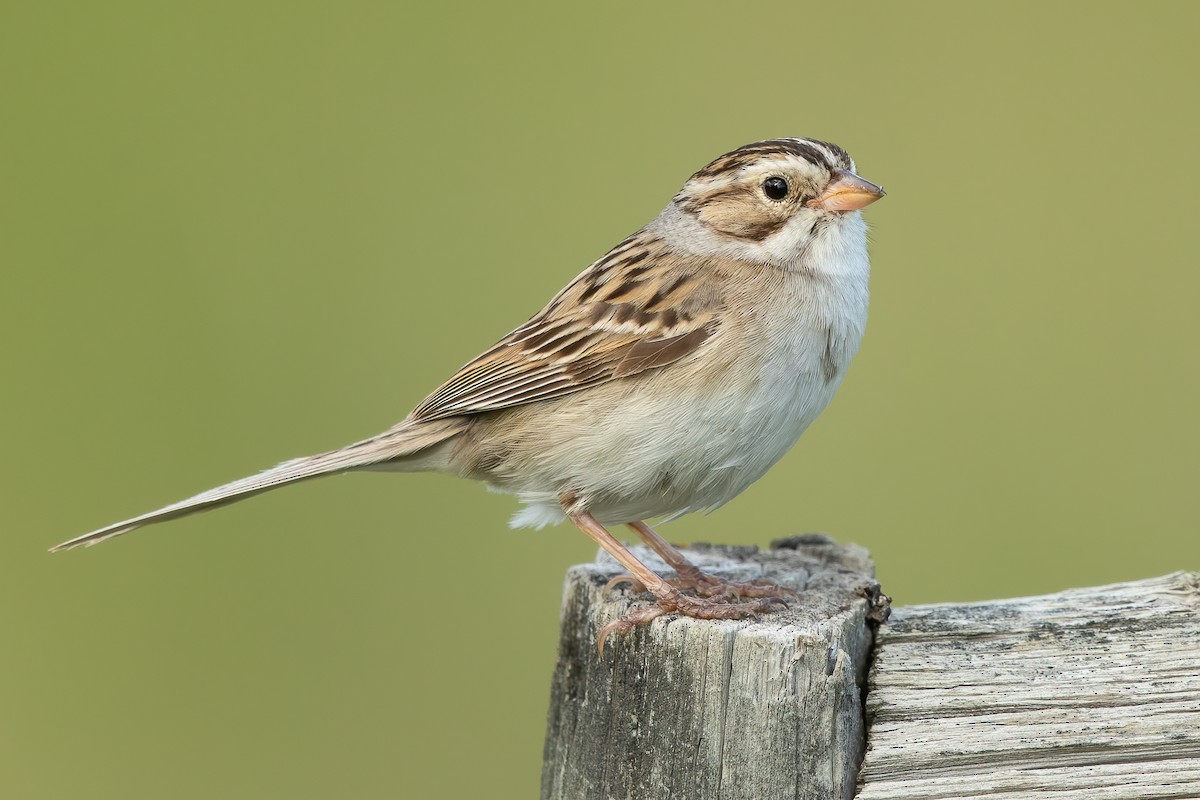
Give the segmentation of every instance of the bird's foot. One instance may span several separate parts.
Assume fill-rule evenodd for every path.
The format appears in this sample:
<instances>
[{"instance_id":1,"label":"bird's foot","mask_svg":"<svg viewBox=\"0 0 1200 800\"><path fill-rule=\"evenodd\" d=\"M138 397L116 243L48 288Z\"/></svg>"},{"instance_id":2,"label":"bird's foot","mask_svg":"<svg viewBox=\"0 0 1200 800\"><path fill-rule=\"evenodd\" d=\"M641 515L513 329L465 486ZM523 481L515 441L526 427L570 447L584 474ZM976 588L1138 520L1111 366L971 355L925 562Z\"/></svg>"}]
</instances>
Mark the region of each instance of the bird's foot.
<instances>
[{"instance_id":1,"label":"bird's foot","mask_svg":"<svg viewBox=\"0 0 1200 800\"><path fill-rule=\"evenodd\" d=\"M660 599L650 607L629 613L606 625L600 631L598 637L598 650L602 658L605 640L612 634L624 634L632 631L639 625L646 623L664 614L673 612L698 619L754 619L761 613L771 610L784 602L781 597L767 596L743 602L732 602L727 599L718 597L702 598L675 593L668 597Z\"/></svg>"},{"instance_id":2,"label":"bird's foot","mask_svg":"<svg viewBox=\"0 0 1200 800\"><path fill-rule=\"evenodd\" d=\"M761 579L742 582L730 581L707 574L698 569L693 568L695 573L686 573L674 578L666 579L666 583L681 591L692 591L698 596L724 602L750 597L755 598L776 598L786 604L786 600L795 598L799 595L795 590ZM605 595L619 585L628 584L634 592L646 592L646 587L635 576L628 574L621 574L608 581L604 588Z\"/></svg>"}]
</instances>

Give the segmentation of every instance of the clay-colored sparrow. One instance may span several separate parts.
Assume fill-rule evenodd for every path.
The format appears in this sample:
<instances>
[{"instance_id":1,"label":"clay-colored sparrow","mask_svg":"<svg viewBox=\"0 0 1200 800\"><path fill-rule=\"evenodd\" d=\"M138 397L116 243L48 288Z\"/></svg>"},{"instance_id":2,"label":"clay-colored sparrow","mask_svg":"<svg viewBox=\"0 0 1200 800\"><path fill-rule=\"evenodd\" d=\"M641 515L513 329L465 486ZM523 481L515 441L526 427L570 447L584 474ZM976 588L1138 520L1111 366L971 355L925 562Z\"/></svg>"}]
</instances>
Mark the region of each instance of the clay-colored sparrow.
<instances>
[{"instance_id":1,"label":"clay-colored sparrow","mask_svg":"<svg viewBox=\"0 0 1200 800\"><path fill-rule=\"evenodd\" d=\"M716 508L743 491L783 455L832 399L861 340L867 316L869 269L865 225L858 210L884 195L881 188L856 176L854 163L841 147L815 139L789 138L756 142L725 154L693 175L657 218L587 268L531 319L456 373L395 427L373 437L324 454L301 458L65 542L53 550L89 545L152 523L215 507L299 480L352 470L439 471L482 481L523 501L511 525L538 527L568 519L613 556L659 602L606 627L599 639L671 610L700 618L740 618L766 609L784 590L757 584L729 584L697 570L641 520ZM677 571L678 579L668 582L646 567L603 526L626 523Z\"/></svg>"}]
</instances>

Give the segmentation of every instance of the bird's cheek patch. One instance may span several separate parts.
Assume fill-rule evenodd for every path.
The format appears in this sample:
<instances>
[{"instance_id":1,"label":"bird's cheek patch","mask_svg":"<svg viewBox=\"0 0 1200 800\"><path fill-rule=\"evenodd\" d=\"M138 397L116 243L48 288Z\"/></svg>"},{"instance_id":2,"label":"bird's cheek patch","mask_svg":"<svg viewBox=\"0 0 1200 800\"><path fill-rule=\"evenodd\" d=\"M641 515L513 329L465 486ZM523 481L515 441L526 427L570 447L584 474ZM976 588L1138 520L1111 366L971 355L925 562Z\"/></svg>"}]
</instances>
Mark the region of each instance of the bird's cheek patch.
<instances>
[{"instance_id":1,"label":"bird's cheek patch","mask_svg":"<svg viewBox=\"0 0 1200 800\"><path fill-rule=\"evenodd\" d=\"M743 191L725 193L709 198L699 210L699 217L703 223L723 233L740 239L752 241L762 241L780 229L787 222L787 217L765 208L750 193Z\"/></svg>"}]
</instances>

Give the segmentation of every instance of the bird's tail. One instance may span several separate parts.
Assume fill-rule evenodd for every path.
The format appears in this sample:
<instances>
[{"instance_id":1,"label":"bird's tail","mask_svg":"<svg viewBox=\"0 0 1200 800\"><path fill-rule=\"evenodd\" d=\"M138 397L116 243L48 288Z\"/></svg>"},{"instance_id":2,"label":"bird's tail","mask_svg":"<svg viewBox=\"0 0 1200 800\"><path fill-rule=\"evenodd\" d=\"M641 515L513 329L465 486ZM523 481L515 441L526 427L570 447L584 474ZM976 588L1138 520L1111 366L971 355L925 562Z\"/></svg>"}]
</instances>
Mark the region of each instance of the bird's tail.
<instances>
[{"instance_id":1,"label":"bird's tail","mask_svg":"<svg viewBox=\"0 0 1200 800\"><path fill-rule=\"evenodd\" d=\"M223 506L266 491L307 479L394 462L399 469L405 469L404 460L454 436L466 426L460 417L429 422L414 422L407 420L379 435L327 453L290 460L257 474L234 481L156 510L98 529L55 546L49 551L56 552L82 546L89 546L144 526Z\"/></svg>"}]
</instances>

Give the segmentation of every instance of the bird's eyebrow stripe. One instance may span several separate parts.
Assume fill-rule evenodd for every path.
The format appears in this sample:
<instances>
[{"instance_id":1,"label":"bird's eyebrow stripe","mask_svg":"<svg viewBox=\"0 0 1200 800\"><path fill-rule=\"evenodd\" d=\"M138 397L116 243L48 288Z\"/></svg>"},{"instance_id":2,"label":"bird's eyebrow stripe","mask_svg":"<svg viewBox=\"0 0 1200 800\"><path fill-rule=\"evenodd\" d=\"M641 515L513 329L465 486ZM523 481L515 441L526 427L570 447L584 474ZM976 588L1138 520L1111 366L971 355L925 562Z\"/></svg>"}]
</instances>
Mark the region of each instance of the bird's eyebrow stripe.
<instances>
[{"instance_id":1,"label":"bird's eyebrow stripe","mask_svg":"<svg viewBox=\"0 0 1200 800\"><path fill-rule=\"evenodd\" d=\"M832 172L838 169L850 169L849 155L838 146L815 140L776 139L755 142L721 156L699 171L694 177L703 178L748 167L767 156L779 154L793 155L804 159L810 163Z\"/></svg>"}]
</instances>

